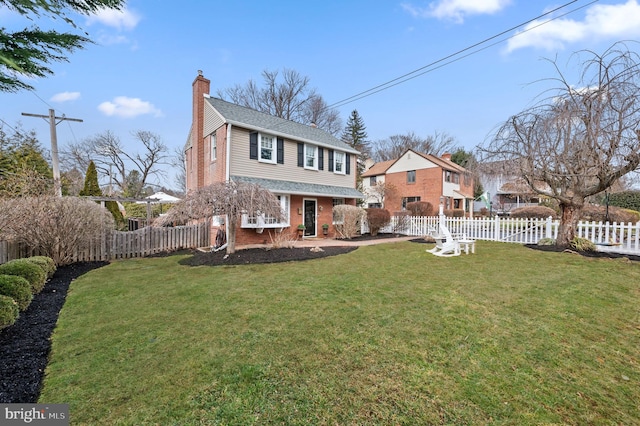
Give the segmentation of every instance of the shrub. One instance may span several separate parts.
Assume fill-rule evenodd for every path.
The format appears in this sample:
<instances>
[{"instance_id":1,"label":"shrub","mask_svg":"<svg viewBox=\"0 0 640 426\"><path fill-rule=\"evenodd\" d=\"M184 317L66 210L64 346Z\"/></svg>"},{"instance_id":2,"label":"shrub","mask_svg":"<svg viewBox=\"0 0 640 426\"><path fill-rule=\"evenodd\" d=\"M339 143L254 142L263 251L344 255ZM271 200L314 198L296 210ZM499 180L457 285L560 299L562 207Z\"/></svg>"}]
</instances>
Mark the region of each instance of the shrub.
<instances>
[{"instance_id":1,"label":"shrub","mask_svg":"<svg viewBox=\"0 0 640 426\"><path fill-rule=\"evenodd\" d=\"M30 284L25 278L13 275L0 275L0 295L12 297L16 302L20 310L23 311L27 308L33 299L33 295Z\"/></svg>"},{"instance_id":2,"label":"shrub","mask_svg":"<svg viewBox=\"0 0 640 426\"><path fill-rule=\"evenodd\" d=\"M410 225L410 212L406 211L399 211L394 213L395 219L393 222L392 232L398 234L402 233L406 233Z\"/></svg>"},{"instance_id":3,"label":"shrub","mask_svg":"<svg viewBox=\"0 0 640 426\"><path fill-rule=\"evenodd\" d=\"M577 251L592 252L596 251L596 247L594 243L587 239L579 237L574 237L570 243L570 247Z\"/></svg>"},{"instance_id":4,"label":"shrub","mask_svg":"<svg viewBox=\"0 0 640 426\"><path fill-rule=\"evenodd\" d=\"M45 273L47 279L52 278L57 268L54 261L50 258L45 256L33 256L25 259L41 267Z\"/></svg>"},{"instance_id":5,"label":"shrub","mask_svg":"<svg viewBox=\"0 0 640 426\"><path fill-rule=\"evenodd\" d=\"M338 205L333 207L333 217L335 225L334 227L339 238L344 238L349 239L354 237L359 233L363 219L366 213L364 209L355 206L343 204L344 205Z\"/></svg>"},{"instance_id":6,"label":"shrub","mask_svg":"<svg viewBox=\"0 0 640 426\"><path fill-rule=\"evenodd\" d=\"M375 208L366 208L367 219L369 230L372 236L378 235L379 230L389 224L391 217L389 211L385 209Z\"/></svg>"},{"instance_id":7,"label":"shrub","mask_svg":"<svg viewBox=\"0 0 640 426\"><path fill-rule=\"evenodd\" d=\"M543 238L538 241L537 245L544 246L549 246L554 245L556 244L556 240L552 238Z\"/></svg>"},{"instance_id":8,"label":"shrub","mask_svg":"<svg viewBox=\"0 0 640 426\"><path fill-rule=\"evenodd\" d=\"M622 191L624 192L612 193L609 194L609 204L611 208L612 204L614 206L640 211L640 191ZM601 203L605 204L604 196Z\"/></svg>"},{"instance_id":9,"label":"shrub","mask_svg":"<svg viewBox=\"0 0 640 426\"><path fill-rule=\"evenodd\" d=\"M609 206L608 213L606 206L592 205L586 205L582 210L580 218L581 220L590 221L605 221L621 223L631 222L634 223L638 221L637 212L613 206Z\"/></svg>"},{"instance_id":10,"label":"shrub","mask_svg":"<svg viewBox=\"0 0 640 426\"><path fill-rule=\"evenodd\" d=\"M419 201L415 202L411 202L406 204L406 210L409 211L412 216L431 216L434 214L434 210L432 204L428 202L424 201Z\"/></svg>"},{"instance_id":11,"label":"shrub","mask_svg":"<svg viewBox=\"0 0 640 426\"><path fill-rule=\"evenodd\" d=\"M17 319L19 315L19 308L17 302L13 298L8 296L0 295L0 329L7 327L14 324Z\"/></svg>"},{"instance_id":12,"label":"shrub","mask_svg":"<svg viewBox=\"0 0 640 426\"><path fill-rule=\"evenodd\" d=\"M24 278L29 282L33 294L38 294L43 289L46 279L46 275L42 268L34 263L31 262L26 259L14 259L0 266L0 274L13 275L19 276Z\"/></svg>"},{"instance_id":13,"label":"shrub","mask_svg":"<svg viewBox=\"0 0 640 426\"><path fill-rule=\"evenodd\" d=\"M43 197L23 197L12 199L0 200L0 239L24 243L28 248L53 259L54 263L59 266L71 263L76 252L86 249L91 242L104 236L106 231L113 229L113 216L104 208L90 200L72 197L41 196Z\"/></svg>"},{"instance_id":14,"label":"shrub","mask_svg":"<svg viewBox=\"0 0 640 426\"><path fill-rule=\"evenodd\" d=\"M464 210L460 209L445 209L444 211L443 209L443 214L448 217L456 217L460 218L465 217L465 213Z\"/></svg>"},{"instance_id":15,"label":"shrub","mask_svg":"<svg viewBox=\"0 0 640 426\"><path fill-rule=\"evenodd\" d=\"M549 207L538 205L540 206L530 206L517 208L511 211L510 217L517 218L530 218L545 219L551 216L551 217L556 218L557 214L555 210Z\"/></svg>"}]
</instances>

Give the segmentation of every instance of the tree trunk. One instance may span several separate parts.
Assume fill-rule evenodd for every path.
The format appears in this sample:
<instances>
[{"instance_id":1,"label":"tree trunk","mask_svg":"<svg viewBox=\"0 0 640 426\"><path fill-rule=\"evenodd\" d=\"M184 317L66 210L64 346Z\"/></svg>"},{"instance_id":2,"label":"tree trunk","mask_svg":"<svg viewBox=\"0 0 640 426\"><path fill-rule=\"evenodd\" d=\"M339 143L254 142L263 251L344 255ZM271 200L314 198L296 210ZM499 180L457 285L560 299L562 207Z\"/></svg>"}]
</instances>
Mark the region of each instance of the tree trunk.
<instances>
[{"instance_id":1,"label":"tree trunk","mask_svg":"<svg viewBox=\"0 0 640 426\"><path fill-rule=\"evenodd\" d=\"M237 222L232 218L228 217L227 224L228 233L228 237L226 253L231 254L235 253L236 234Z\"/></svg>"},{"instance_id":2,"label":"tree trunk","mask_svg":"<svg viewBox=\"0 0 640 426\"><path fill-rule=\"evenodd\" d=\"M561 214L561 218L557 236L556 245L563 248L569 247L570 243L576 235L577 227L580 215L582 209L582 205L560 203Z\"/></svg>"}]
</instances>

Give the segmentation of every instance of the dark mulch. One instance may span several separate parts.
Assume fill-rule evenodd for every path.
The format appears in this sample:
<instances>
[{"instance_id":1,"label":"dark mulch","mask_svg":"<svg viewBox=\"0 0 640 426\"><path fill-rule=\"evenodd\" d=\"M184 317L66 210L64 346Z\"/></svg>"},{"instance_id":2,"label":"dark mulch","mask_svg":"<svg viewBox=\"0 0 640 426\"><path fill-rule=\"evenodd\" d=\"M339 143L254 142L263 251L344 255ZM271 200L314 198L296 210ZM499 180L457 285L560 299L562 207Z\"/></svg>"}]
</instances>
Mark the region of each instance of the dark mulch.
<instances>
[{"instance_id":1,"label":"dark mulch","mask_svg":"<svg viewBox=\"0 0 640 426\"><path fill-rule=\"evenodd\" d=\"M50 337L56 324L59 313L64 303L71 281L89 271L103 266L107 262L84 262L58 268L55 274L40 293L36 295L26 311L22 312L15 324L0 331L0 403L36 403L38 399L51 345Z\"/></svg>"},{"instance_id":2,"label":"dark mulch","mask_svg":"<svg viewBox=\"0 0 640 426\"><path fill-rule=\"evenodd\" d=\"M354 246L332 246L330 247L321 247L319 251L309 248L283 248L273 249L255 248L239 250L232 254L228 255L223 251L215 252L206 252L194 251L193 255L180 261L180 264L192 266L199 266L203 265L210 266L274 263L292 261L299 261L315 259L347 253L358 248Z\"/></svg>"},{"instance_id":3,"label":"dark mulch","mask_svg":"<svg viewBox=\"0 0 640 426\"><path fill-rule=\"evenodd\" d=\"M354 246L326 246L317 251L315 249L307 247L301 248L280 248L276 249L256 248L239 250L228 256L224 250L217 252L210 252L192 251L192 256L181 261L182 265L197 266L205 265L210 266L273 263L292 261L300 261L314 259L348 253L358 248ZM397 237L398 235L387 233L372 236L368 234L361 235L345 241L353 242L369 240L382 240Z\"/></svg>"},{"instance_id":4,"label":"dark mulch","mask_svg":"<svg viewBox=\"0 0 640 426\"><path fill-rule=\"evenodd\" d=\"M640 261L640 256L634 255L625 254L608 252L596 251L579 251L581 252L566 249L558 247L554 245L548 245L526 244L525 247L536 250L550 252L564 252L568 253L577 254L587 257L600 258L611 258L609 259L626 258L632 261Z\"/></svg>"}]
</instances>

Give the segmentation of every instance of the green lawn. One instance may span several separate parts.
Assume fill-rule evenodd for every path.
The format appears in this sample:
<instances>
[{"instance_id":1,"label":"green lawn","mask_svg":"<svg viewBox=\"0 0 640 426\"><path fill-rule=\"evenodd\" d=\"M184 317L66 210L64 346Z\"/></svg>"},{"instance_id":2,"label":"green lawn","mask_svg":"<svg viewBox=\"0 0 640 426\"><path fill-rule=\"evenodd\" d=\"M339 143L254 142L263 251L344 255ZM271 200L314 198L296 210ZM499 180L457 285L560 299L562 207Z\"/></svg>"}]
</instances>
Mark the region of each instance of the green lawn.
<instances>
[{"instance_id":1,"label":"green lawn","mask_svg":"<svg viewBox=\"0 0 640 426\"><path fill-rule=\"evenodd\" d=\"M640 265L623 260L591 259L572 254L539 252L514 244L477 242L476 254L443 259L424 252L426 245L404 242L362 247L346 255L304 262L230 267L190 267L179 264L186 256L119 261L85 275L73 282L53 337L53 348L40 403L69 403L72 424L286 425L441 424L468 425L611 424L640 424Z\"/></svg>"}]
</instances>

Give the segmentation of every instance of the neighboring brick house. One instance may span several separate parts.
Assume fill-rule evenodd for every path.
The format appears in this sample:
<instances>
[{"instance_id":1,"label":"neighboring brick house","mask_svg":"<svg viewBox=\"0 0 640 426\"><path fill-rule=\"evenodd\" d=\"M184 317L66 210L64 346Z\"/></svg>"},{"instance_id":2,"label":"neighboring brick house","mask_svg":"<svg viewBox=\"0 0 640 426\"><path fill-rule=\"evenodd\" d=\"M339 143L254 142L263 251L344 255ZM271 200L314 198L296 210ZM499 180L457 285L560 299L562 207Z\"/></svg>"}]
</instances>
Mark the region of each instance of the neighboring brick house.
<instances>
[{"instance_id":1,"label":"neighboring brick house","mask_svg":"<svg viewBox=\"0 0 640 426\"><path fill-rule=\"evenodd\" d=\"M332 207L337 204L356 204L356 199L362 198L362 194L356 190L356 159L359 152L321 129L279 118L209 96L210 82L200 71L193 83L193 119L185 150L186 172L186 187L188 191L214 183L230 181L255 183L271 191L280 199L286 218L283 222L278 223L268 218L243 217L237 233L236 244L246 244L270 242L269 231L297 232L298 224L305 224L305 237L322 236L322 223L332 224Z\"/></svg>"},{"instance_id":2,"label":"neighboring brick house","mask_svg":"<svg viewBox=\"0 0 640 426\"><path fill-rule=\"evenodd\" d=\"M366 195L365 202L366 207L383 207L392 213L405 210L407 202L424 201L431 203L436 210L442 200L445 210L462 210L468 217L473 211L474 182L472 174L462 167L451 161L451 154L445 154L440 158L432 155L419 153L410 149L402 154L398 159L376 163L363 173L363 191Z\"/></svg>"}]
</instances>

